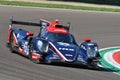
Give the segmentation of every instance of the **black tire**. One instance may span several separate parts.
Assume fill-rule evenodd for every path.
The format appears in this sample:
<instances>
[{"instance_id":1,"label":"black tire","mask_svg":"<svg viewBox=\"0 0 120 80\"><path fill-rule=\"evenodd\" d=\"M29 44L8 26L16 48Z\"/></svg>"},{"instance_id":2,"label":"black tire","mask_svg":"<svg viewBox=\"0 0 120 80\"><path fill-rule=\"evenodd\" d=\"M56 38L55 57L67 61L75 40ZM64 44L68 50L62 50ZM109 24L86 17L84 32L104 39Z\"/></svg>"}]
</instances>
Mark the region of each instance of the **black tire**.
<instances>
[{"instance_id":1,"label":"black tire","mask_svg":"<svg viewBox=\"0 0 120 80\"><path fill-rule=\"evenodd\" d=\"M98 69L97 63L99 62L97 61L96 61L93 59L89 59L89 63L88 68Z\"/></svg>"},{"instance_id":2,"label":"black tire","mask_svg":"<svg viewBox=\"0 0 120 80\"><path fill-rule=\"evenodd\" d=\"M13 34L14 33L11 33L10 38L10 42L9 46L11 53L15 53L14 47Z\"/></svg>"},{"instance_id":3,"label":"black tire","mask_svg":"<svg viewBox=\"0 0 120 80\"><path fill-rule=\"evenodd\" d=\"M34 49L33 42L31 39L29 46L29 53L28 58L34 63L39 64L40 62L40 60L36 60L32 59L32 54Z\"/></svg>"},{"instance_id":4,"label":"black tire","mask_svg":"<svg viewBox=\"0 0 120 80\"><path fill-rule=\"evenodd\" d=\"M51 60L47 60L46 62L45 60L46 64L52 64L52 61Z\"/></svg>"},{"instance_id":5,"label":"black tire","mask_svg":"<svg viewBox=\"0 0 120 80\"><path fill-rule=\"evenodd\" d=\"M29 43L29 53L28 57L31 61L32 58L33 48L33 42L31 40Z\"/></svg>"}]
</instances>

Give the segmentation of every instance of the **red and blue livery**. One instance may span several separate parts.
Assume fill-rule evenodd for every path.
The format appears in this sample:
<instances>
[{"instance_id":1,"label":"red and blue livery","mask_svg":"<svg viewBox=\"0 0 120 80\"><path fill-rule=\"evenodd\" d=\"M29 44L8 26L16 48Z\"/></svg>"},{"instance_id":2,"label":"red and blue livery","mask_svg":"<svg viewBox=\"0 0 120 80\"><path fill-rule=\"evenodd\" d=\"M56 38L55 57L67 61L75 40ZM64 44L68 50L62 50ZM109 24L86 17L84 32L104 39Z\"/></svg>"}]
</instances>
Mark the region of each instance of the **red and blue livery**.
<instances>
[{"instance_id":1,"label":"red and blue livery","mask_svg":"<svg viewBox=\"0 0 120 80\"><path fill-rule=\"evenodd\" d=\"M13 20L13 18L10 19L11 23L9 26L8 33L8 35L7 44L10 49L11 52L17 52L27 57L32 61L35 63L46 63L59 62L77 64L82 64L88 66L96 67L97 65L97 63L100 57L98 49L98 47L97 43L93 42L88 38L85 39L84 42L79 45L76 42L73 35L69 33L70 24L69 22L67 26L60 25L58 20L52 21L52 22L45 20L41 19L39 23L26 22ZM36 36L34 36L34 33L23 29L17 29L12 27L13 24L26 25L40 27L40 31L38 35Z\"/></svg>"}]
</instances>

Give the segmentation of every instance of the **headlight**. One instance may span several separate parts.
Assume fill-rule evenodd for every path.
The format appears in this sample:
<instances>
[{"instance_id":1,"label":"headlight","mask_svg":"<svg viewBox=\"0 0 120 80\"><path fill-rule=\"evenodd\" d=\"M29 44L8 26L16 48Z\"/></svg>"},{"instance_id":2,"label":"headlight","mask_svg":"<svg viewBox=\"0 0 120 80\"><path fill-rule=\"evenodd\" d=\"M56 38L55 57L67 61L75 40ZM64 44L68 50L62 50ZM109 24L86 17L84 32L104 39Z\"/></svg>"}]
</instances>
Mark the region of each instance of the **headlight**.
<instances>
[{"instance_id":1,"label":"headlight","mask_svg":"<svg viewBox=\"0 0 120 80\"><path fill-rule=\"evenodd\" d=\"M87 54L88 58L95 58L97 54L98 50L98 47L90 46L87 48Z\"/></svg>"},{"instance_id":2,"label":"headlight","mask_svg":"<svg viewBox=\"0 0 120 80\"><path fill-rule=\"evenodd\" d=\"M47 53L48 51L48 43L43 41L38 41L37 44L38 48L40 52Z\"/></svg>"},{"instance_id":3,"label":"headlight","mask_svg":"<svg viewBox=\"0 0 120 80\"><path fill-rule=\"evenodd\" d=\"M39 50L42 51L43 42L42 41L38 41L37 44Z\"/></svg>"},{"instance_id":4,"label":"headlight","mask_svg":"<svg viewBox=\"0 0 120 80\"><path fill-rule=\"evenodd\" d=\"M96 51L98 51L98 47L96 45L95 50Z\"/></svg>"}]
</instances>

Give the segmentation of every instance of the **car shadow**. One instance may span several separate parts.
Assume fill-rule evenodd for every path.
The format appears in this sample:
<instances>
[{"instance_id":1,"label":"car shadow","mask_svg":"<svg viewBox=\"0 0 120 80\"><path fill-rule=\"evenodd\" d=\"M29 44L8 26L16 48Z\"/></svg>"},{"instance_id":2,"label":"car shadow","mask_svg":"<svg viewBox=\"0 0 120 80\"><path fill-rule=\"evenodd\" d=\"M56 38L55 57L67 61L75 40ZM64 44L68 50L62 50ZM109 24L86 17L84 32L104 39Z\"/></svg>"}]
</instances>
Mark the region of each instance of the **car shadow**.
<instances>
[{"instance_id":1,"label":"car shadow","mask_svg":"<svg viewBox=\"0 0 120 80\"><path fill-rule=\"evenodd\" d=\"M120 72L120 70L109 69L107 68L101 67L95 68L89 67L85 65L79 64L66 63L60 62L53 62L49 64L47 63L41 63L36 65L41 65L54 66L63 67L74 68L79 69L92 70L98 71L109 72ZM29 58L23 55L18 53L19 52L16 52L14 53L24 58L29 60ZM35 64L35 63L34 62L34 64Z\"/></svg>"},{"instance_id":2,"label":"car shadow","mask_svg":"<svg viewBox=\"0 0 120 80\"><path fill-rule=\"evenodd\" d=\"M55 62L55 63L48 64L44 63L41 64L43 65L54 66L63 67L74 68L79 69L92 70L106 72L117 72L119 71L109 69L107 68L102 67L94 68L89 67L84 65L76 64L62 63Z\"/></svg>"}]
</instances>

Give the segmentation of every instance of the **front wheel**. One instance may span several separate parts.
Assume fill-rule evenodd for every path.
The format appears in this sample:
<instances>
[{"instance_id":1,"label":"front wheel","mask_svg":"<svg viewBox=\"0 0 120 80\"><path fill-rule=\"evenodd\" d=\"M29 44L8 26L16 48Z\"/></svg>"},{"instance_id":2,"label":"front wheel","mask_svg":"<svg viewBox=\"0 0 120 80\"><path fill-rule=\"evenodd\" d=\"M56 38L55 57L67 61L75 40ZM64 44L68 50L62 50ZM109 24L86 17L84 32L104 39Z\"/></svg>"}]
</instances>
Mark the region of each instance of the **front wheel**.
<instances>
[{"instance_id":1,"label":"front wheel","mask_svg":"<svg viewBox=\"0 0 120 80\"><path fill-rule=\"evenodd\" d=\"M88 67L91 68L97 69L98 67L97 63L98 65L98 60L93 59L89 59L88 62Z\"/></svg>"},{"instance_id":2,"label":"front wheel","mask_svg":"<svg viewBox=\"0 0 120 80\"><path fill-rule=\"evenodd\" d=\"M32 57L34 49L33 42L32 40L29 45L29 53L28 57L32 62L38 64L42 62L39 60L33 59L33 55Z\"/></svg>"}]
</instances>

